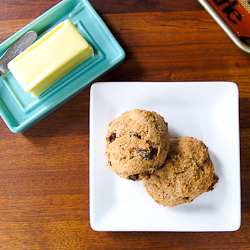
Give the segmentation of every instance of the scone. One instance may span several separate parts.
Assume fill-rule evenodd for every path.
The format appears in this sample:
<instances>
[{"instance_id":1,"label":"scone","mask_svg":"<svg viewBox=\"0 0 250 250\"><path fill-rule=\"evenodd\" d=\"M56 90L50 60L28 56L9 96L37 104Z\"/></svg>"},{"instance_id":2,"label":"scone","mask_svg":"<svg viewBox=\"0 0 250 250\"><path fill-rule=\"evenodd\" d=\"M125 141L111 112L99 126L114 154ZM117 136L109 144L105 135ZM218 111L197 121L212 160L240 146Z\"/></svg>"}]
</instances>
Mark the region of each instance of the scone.
<instances>
[{"instance_id":1,"label":"scone","mask_svg":"<svg viewBox=\"0 0 250 250\"><path fill-rule=\"evenodd\" d=\"M108 166L118 175L123 178L138 181L147 176L147 174L152 173L163 165L168 153L170 145L170 141L167 124L161 116L154 112L136 109L134 109L123 114L114 120L109 124L110 128L107 133L106 139L107 143L106 148L106 155L108 159Z\"/></svg>"},{"instance_id":2,"label":"scone","mask_svg":"<svg viewBox=\"0 0 250 250\"><path fill-rule=\"evenodd\" d=\"M160 205L173 207L182 204L190 202L203 193L214 189L212 188L217 182L219 178L214 173L214 167L209 155L208 149L202 141L188 137L182 137L175 139L170 139L170 149L164 167L154 172L148 180L144 179L143 184L149 195Z\"/></svg>"}]
</instances>

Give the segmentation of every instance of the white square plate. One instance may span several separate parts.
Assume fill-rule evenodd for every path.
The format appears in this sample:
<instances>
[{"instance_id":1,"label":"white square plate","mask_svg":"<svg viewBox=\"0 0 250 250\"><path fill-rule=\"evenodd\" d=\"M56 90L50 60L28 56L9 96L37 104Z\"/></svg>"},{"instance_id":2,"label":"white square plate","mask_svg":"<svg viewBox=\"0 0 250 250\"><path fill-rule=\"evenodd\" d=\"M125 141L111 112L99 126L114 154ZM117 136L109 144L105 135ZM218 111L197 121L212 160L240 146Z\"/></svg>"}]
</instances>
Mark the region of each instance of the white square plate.
<instances>
[{"instance_id":1,"label":"white square plate","mask_svg":"<svg viewBox=\"0 0 250 250\"><path fill-rule=\"evenodd\" d=\"M93 230L100 231L234 231L239 229L241 220L240 173L239 115L239 93L237 85L231 82L102 82L92 84L90 98L90 223ZM105 137L111 121L125 112L136 108L153 111L163 116L169 127L170 137L191 136L203 141L209 148L210 155L215 167L215 172L220 178L213 191L202 194L191 203L173 207L164 207L156 203L146 192L141 182L135 182L119 178L107 165L105 150L106 142Z\"/></svg>"}]
</instances>

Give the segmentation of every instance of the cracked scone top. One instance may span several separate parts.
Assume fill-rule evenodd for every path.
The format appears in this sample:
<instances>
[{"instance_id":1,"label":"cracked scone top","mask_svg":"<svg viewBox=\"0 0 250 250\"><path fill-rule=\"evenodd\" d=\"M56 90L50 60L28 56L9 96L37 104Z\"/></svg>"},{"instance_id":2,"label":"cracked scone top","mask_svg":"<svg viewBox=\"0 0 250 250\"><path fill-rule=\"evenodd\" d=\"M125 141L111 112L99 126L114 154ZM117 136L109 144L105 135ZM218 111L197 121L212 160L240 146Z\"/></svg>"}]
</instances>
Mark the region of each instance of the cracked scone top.
<instances>
[{"instance_id":1,"label":"cracked scone top","mask_svg":"<svg viewBox=\"0 0 250 250\"><path fill-rule=\"evenodd\" d=\"M181 137L176 139L170 139L170 149L164 167L156 171L147 180L143 179L143 185L150 196L160 205L173 207L182 204L190 202L203 193L212 190L219 178L214 173L214 167L209 155L208 149L202 141L188 137Z\"/></svg>"},{"instance_id":2,"label":"cracked scone top","mask_svg":"<svg viewBox=\"0 0 250 250\"><path fill-rule=\"evenodd\" d=\"M148 174L153 173L156 169L160 168L165 161L170 147L168 128L167 124L161 116L154 112L136 109L134 109L123 114L114 120L109 124L110 128L107 133L106 139L107 143L106 148L106 155L108 159L108 166L118 175L123 178L137 181L147 177Z\"/></svg>"}]
</instances>

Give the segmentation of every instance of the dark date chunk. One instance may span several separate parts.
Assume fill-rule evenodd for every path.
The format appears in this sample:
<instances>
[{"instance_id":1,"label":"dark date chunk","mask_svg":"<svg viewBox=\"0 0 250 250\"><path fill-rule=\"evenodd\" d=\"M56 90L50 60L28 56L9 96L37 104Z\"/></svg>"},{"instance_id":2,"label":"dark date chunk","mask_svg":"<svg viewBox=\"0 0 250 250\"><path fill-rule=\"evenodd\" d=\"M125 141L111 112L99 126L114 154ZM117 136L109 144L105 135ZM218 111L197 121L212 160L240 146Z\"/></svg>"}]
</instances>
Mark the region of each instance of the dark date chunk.
<instances>
[{"instance_id":1,"label":"dark date chunk","mask_svg":"<svg viewBox=\"0 0 250 250\"><path fill-rule=\"evenodd\" d=\"M139 134L135 133L131 133L130 136L131 137L136 137L140 139L141 139L141 136Z\"/></svg>"},{"instance_id":2,"label":"dark date chunk","mask_svg":"<svg viewBox=\"0 0 250 250\"><path fill-rule=\"evenodd\" d=\"M146 160L150 160L151 159L155 156L157 155L158 151L158 149L156 148L151 147L148 149L139 149L138 152L141 157Z\"/></svg>"},{"instance_id":3,"label":"dark date chunk","mask_svg":"<svg viewBox=\"0 0 250 250\"><path fill-rule=\"evenodd\" d=\"M138 179L139 175L137 174L135 175L130 175L129 178L130 179L134 181L136 181Z\"/></svg>"},{"instance_id":4,"label":"dark date chunk","mask_svg":"<svg viewBox=\"0 0 250 250\"><path fill-rule=\"evenodd\" d=\"M112 133L108 138L108 140L111 144L117 137L116 136L116 133Z\"/></svg>"},{"instance_id":5,"label":"dark date chunk","mask_svg":"<svg viewBox=\"0 0 250 250\"><path fill-rule=\"evenodd\" d=\"M146 160L150 160L151 158L151 151L144 149L139 149L138 152L141 157Z\"/></svg>"},{"instance_id":6,"label":"dark date chunk","mask_svg":"<svg viewBox=\"0 0 250 250\"><path fill-rule=\"evenodd\" d=\"M158 150L158 148L151 148L152 157L157 156Z\"/></svg>"}]
</instances>

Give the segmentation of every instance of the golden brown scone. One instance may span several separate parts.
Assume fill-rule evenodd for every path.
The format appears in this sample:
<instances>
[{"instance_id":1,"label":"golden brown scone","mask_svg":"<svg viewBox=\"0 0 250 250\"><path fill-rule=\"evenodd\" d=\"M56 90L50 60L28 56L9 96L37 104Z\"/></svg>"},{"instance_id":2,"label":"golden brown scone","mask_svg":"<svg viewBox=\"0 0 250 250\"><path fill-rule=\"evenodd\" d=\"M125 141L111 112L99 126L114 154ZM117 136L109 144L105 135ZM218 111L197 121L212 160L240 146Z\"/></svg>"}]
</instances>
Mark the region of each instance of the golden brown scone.
<instances>
[{"instance_id":1,"label":"golden brown scone","mask_svg":"<svg viewBox=\"0 0 250 250\"><path fill-rule=\"evenodd\" d=\"M106 148L106 155L108 159L108 166L118 175L123 178L137 181L143 179L149 172L152 173L157 169L163 165L168 153L170 145L170 141L167 124L162 117L154 112L136 109L134 109L123 114L114 120L109 124L110 128L107 133L106 139L107 143Z\"/></svg>"},{"instance_id":2,"label":"golden brown scone","mask_svg":"<svg viewBox=\"0 0 250 250\"><path fill-rule=\"evenodd\" d=\"M219 178L214 173L214 167L209 155L208 149L202 141L188 137L182 137L175 139L170 139L170 149L164 167L154 172L149 179L143 179L143 185L150 196L160 205L173 207L182 204L190 202L203 193L214 189L212 188L217 182Z\"/></svg>"}]
</instances>

